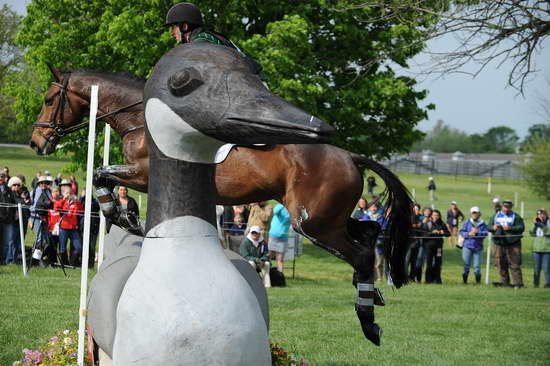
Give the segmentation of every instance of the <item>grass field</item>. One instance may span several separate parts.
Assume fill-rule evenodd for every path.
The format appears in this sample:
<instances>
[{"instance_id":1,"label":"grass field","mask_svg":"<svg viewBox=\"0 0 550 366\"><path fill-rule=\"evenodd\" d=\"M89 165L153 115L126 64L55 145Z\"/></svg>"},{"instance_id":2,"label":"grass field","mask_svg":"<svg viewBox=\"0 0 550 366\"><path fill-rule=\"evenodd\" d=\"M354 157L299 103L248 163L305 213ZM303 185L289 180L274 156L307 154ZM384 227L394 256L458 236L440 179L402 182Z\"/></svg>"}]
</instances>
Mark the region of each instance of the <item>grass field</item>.
<instances>
[{"instance_id":1,"label":"grass field","mask_svg":"<svg viewBox=\"0 0 550 366\"><path fill-rule=\"evenodd\" d=\"M385 331L381 347L376 347L364 339L353 309L355 291L351 285L351 268L308 243L303 254L296 262L296 279L289 278L292 272L287 268L288 287L269 289L271 316L270 338L313 365L331 366L382 365L550 365L550 290L532 288L531 240L527 237L524 241L524 278L527 288L516 290L461 284L461 260L459 251L446 247L444 251L443 285L412 284L396 291L382 283L388 306L376 309L377 321ZM22 278L20 266L0 266L0 366L7 366L20 357L22 349L35 347L41 339L65 328L77 329L78 321L79 270L71 270L67 279L59 269L33 269L27 278ZM488 218L492 195L513 199L515 191L525 203L526 222L529 226L534 212L539 207L550 207L549 202L539 200L522 185L515 182L493 181L494 194L486 194L486 179L475 177L436 177L439 200L433 202L437 208L446 209L452 199L465 211L472 205L479 205ZM46 158L36 158L29 152L10 152L0 147L0 166L9 165L13 174L23 171L29 178L39 168L57 171L64 163ZM430 203L427 199L427 176L400 175L409 189L415 188L418 200L425 205ZM496 280L496 272L491 268L491 278Z\"/></svg>"}]
</instances>

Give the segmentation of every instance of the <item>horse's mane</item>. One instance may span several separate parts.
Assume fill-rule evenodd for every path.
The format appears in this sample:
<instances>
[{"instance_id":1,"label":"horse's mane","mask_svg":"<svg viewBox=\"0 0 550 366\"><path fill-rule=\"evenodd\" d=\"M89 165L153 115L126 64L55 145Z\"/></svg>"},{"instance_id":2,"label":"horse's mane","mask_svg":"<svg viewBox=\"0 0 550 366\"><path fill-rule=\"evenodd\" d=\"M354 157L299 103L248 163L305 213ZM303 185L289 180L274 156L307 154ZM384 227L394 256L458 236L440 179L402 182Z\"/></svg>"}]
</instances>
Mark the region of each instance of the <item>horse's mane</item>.
<instances>
[{"instance_id":1,"label":"horse's mane","mask_svg":"<svg viewBox=\"0 0 550 366\"><path fill-rule=\"evenodd\" d=\"M66 72L63 74L77 74L75 73L84 74L97 75L108 79L127 84L133 84L133 86L138 86L143 89L143 86L146 81L146 79L131 73L127 71L115 72L100 71L87 69L78 69Z\"/></svg>"}]
</instances>

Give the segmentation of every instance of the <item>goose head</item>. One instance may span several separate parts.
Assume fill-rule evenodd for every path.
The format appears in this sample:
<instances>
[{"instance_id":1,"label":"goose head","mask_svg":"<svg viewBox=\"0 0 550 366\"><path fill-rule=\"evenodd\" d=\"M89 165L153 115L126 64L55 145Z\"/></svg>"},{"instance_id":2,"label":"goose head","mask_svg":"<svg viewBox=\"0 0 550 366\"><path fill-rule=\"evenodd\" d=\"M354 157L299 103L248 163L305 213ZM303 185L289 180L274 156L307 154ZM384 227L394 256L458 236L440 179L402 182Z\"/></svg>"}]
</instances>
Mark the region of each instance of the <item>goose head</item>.
<instances>
[{"instance_id":1,"label":"goose head","mask_svg":"<svg viewBox=\"0 0 550 366\"><path fill-rule=\"evenodd\" d=\"M218 147L225 143L248 145L253 144L289 144L326 143L335 130L331 126L272 93L265 87L256 73L256 65L237 51L227 47L201 43L182 44L171 50L159 60L145 86L144 95L146 121L148 130L156 146L167 156L188 161L211 162Z\"/></svg>"}]
</instances>

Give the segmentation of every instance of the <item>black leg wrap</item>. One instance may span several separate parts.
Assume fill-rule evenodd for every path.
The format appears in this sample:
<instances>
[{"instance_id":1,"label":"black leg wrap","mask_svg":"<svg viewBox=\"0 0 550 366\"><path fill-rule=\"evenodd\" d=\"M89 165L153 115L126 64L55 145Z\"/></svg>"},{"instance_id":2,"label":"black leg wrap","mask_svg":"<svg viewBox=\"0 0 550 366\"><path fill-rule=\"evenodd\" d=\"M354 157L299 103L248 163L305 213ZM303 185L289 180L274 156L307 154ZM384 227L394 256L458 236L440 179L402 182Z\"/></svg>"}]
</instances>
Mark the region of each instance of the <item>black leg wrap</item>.
<instances>
[{"instance_id":1,"label":"black leg wrap","mask_svg":"<svg viewBox=\"0 0 550 366\"><path fill-rule=\"evenodd\" d=\"M371 309L367 309L365 306L356 305L356 312L361 324L362 329L364 334L367 339L379 347L380 345L382 334L382 330L374 321L374 315Z\"/></svg>"}]
</instances>

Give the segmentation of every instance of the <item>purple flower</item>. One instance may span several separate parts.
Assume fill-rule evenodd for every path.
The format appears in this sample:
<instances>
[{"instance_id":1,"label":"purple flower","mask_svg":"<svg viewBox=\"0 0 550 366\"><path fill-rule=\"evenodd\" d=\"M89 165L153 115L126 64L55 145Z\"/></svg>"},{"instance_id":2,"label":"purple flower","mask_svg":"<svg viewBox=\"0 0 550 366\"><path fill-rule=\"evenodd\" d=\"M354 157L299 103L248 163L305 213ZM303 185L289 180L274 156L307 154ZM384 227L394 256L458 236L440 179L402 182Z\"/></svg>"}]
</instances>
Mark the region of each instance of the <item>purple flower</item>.
<instances>
[{"instance_id":1,"label":"purple flower","mask_svg":"<svg viewBox=\"0 0 550 366\"><path fill-rule=\"evenodd\" d=\"M76 354L78 353L74 352L70 354L71 357L75 357L78 355Z\"/></svg>"}]
</instances>

